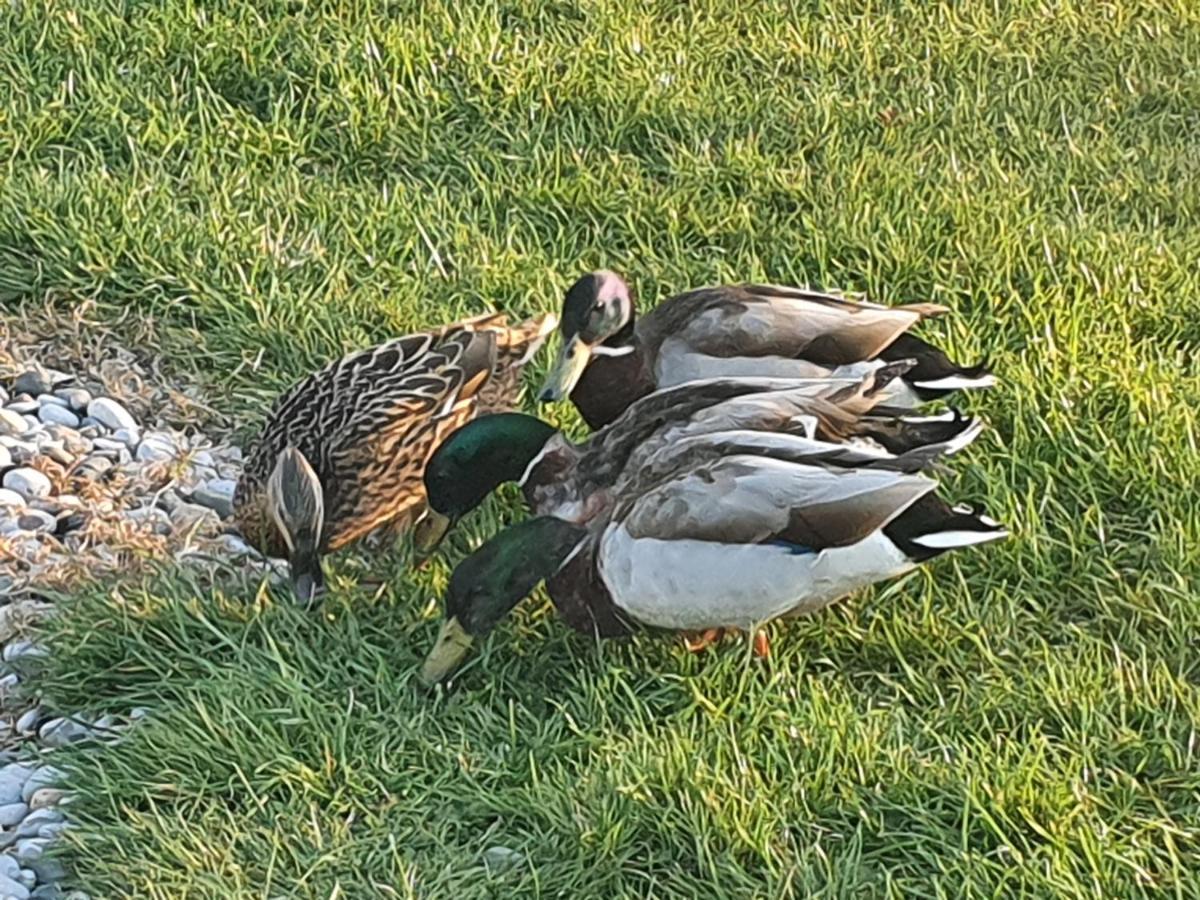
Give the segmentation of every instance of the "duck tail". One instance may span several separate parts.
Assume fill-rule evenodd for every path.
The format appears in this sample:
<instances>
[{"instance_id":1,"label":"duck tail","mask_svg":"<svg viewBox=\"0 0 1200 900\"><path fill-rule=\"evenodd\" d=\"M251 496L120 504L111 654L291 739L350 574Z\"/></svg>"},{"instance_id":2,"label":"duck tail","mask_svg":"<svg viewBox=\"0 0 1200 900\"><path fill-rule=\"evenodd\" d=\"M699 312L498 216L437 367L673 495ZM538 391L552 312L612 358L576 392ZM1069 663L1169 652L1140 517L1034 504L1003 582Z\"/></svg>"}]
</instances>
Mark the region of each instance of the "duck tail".
<instances>
[{"instance_id":1,"label":"duck tail","mask_svg":"<svg viewBox=\"0 0 1200 900\"><path fill-rule=\"evenodd\" d=\"M995 383L995 379L986 360L971 366L963 366L950 359L944 352L918 337L907 333L899 336L880 354L880 359L888 362L911 358L916 363L904 376L904 381L922 401L933 400L958 390L992 387Z\"/></svg>"},{"instance_id":2,"label":"duck tail","mask_svg":"<svg viewBox=\"0 0 1200 900\"><path fill-rule=\"evenodd\" d=\"M973 442L984 429L984 422L976 417L966 416L956 408L945 413L931 416L902 416L891 418L870 417L861 420L857 429L857 435L871 438L893 455L900 456L920 450L932 451L936 457L954 455Z\"/></svg>"},{"instance_id":3,"label":"duck tail","mask_svg":"<svg viewBox=\"0 0 1200 900\"><path fill-rule=\"evenodd\" d=\"M884 530L885 535L912 561L919 563L957 548L1003 539L1009 534L1002 524L967 506L951 507L931 492L924 495L888 524Z\"/></svg>"}]
</instances>

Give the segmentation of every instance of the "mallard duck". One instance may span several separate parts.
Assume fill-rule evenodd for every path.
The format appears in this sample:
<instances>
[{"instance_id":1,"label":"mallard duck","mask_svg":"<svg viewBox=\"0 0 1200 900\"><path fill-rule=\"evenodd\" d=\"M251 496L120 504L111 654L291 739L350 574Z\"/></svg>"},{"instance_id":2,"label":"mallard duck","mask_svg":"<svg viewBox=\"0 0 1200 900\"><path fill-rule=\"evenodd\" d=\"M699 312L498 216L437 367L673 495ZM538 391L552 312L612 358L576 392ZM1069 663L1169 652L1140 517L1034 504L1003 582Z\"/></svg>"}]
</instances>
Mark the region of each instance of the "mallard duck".
<instances>
[{"instance_id":1,"label":"mallard duck","mask_svg":"<svg viewBox=\"0 0 1200 900\"><path fill-rule=\"evenodd\" d=\"M396 339L347 356L304 378L278 399L246 455L245 467L234 496L234 520L247 540L266 555L288 558L294 590L307 603L323 588L321 557L376 531L400 531L420 523L427 512L422 477L425 462L444 437L479 413L511 408L518 391L520 371L556 324L553 316L543 316L512 327L501 314L492 314ZM436 522L429 526L435 541L438 531Z\"/></svg>"},{"instance_id":2,"label":"mallard duck","mask_svg":"<svg viewBox=\"0 0 1200 900\"><path fill-rule=\"evenodd\" d=\"M803 450L790 456L785 448L796 436L756 434L776 443L776 455L748 455L730 447L680 453L662 466L637 475L582 523L541 515L506 529L463 560L453 572L445 598L445 619L421 672L426 683L441 681L456 669L474 641L487 633L543 580L562 617L577 630L605 638L647 627L695 633L728 628L751 629L774 618L811 613L860 588L899 575L947 551L1002 538L1006 531L995 521L964 507L951 507L933 493L938 483L924 474L899 471L884 465L843 468L808 462Z\"/></svg>"},{"instance_id":3,"label":"mallard duck","mask_svg":"<svg viewBox=\"0 0 1200 900\"><path fill-rule=\"evenodd\" d=\"M424 477L431 513L448 525L466 515L503 482L518 482L532 512L582 522L626 472L639 472L664 447L676 452L690 441L724 435L746 448L755 443L750 432L784 433L798 437L789 447L791 453L801 446L812 458L847 465L871 465L880 460L901 469L922 469L930 459L954 453L974 440L983 424L954 410L938 416L879 416L873 412L891 381L903 375L913 363L899 360L858 379L713 379L662 390L637 400L618 419L578 445L538 418L517 413L482 416L450 435L430 457Z\"/></svg>"},{"instance_id":4,"label":"mallard duck","mask_svg":"<svg viewBox=\"0 0 1200 900\"><path fill-rule=\"evenodd\" d=\"M789 377L856 376L893 360L914 359L914 368L892 385L887 405L908 410L960 389L990 386L994 382L984 363L965 367L951 361L941 350L906 332L920 320L947 312L945 307L929 303L887 307L797 288L752 284L703 288L672 297L635 321L635 305L625 280L610 271L597 271L579 278L565 294L560 325L563 345L538 398L548 402L569 396L589 426L596 429L613 421L635 400L655 390L698 379L753 376Z\"/></svg>"}]
</instances>

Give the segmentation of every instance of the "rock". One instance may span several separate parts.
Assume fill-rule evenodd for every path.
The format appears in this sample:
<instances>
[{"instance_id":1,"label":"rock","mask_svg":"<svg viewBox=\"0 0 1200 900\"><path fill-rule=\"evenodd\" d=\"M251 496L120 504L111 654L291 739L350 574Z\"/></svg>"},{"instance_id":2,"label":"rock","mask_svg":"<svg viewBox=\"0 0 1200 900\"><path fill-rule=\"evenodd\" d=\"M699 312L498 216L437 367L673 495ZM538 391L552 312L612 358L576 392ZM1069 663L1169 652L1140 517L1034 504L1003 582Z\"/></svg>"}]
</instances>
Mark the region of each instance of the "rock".
<instances>
[{"instance_id":1,"label":"rock","mask_svg":"<svg viewBox=\"0 0 1200 900\"><path fill-rule=\"evenodd\" d=\"M39 728L39 739L44 745L54 748L62 747L80 740L95 737L93 729L86 724L73 719L61 717L49 720Z\"/></svg>"},{"instance_id":2,"label":"rock","mask_svg":"<svg viewBox=\"0 0 1200 900\"><path fill-rule=\"evenodd\" d=\"M76 473L85 478L92 480L101 480L116 464L110 459L94 454L85 459L76 470Z\"/></svg>"},{"instance_id":3,"label":"rock","mask_svg":"<svg viewBox=\"0 0 1200 900\"><path fill-rule=\"evenodd\" d=\"M0 488L0 508L20 508L25 506L24 498L19 494L12 490L5 488Z\"/></svg>"},{"instance_id":4,"label":"rock","mask_svg":"<svg viewBox=\"0 0 1200 900\"><path fill-rule=\"evenodd\" d=\"M482 856L485 864L490 871L504 871L522 863L525 859L520 852L503 846L496 846L486 849Z\"/></svg>"},{"instance_id":5,"label":"rock","mask_svg":"<svg viewBox=\"0 0 1200 900\"><path fill-rule=\"evenodd\" d=\"M233 513L233 499L237 485L236 481L221 479L214 479L203 485L193 493L192 498L194 502L213 510L223 518L230 518Z\"/></svg>"},{"instance_id":6,"label":"rock","mask_svg":"<svg viewBox=\"0 0 1200 900\"><path fill-rule=\"evenodd\" d=\"M248 556L256 558L261 555L238 535L226 533L219 536L219 542L227 553L232 556Z\"/></svg>"},{"instance_id":7,"label":"rock","mask_svg":"<svg viewBox=\"0 0 1200 900\"><path fill-rule=\"evenodd\" d=\"M193 504L180 501L170 513L170 521L174 529L181 531L191 531L206 528L206 527L215 529L220 526L220 521L216 513L211 509Z\"/></svg>"},{"instance_id":8,"label":"rock","mask_svg":"<svg viewBox=\"0 0 1200 900\"><path fill-rule=\"evenodd\" d=\"M55 786L65 780L66 776L64 772L49 765L42 765L27 775L22 786L20 799L28 804L36 791L42 788ZM0 770L0 777L2 777L2 770Z\"/></svg>"},{"instance_id":9,"label":"rock","mask_svg":"<svg viewBox=\"0 0 1200 900\"><path fill-rule=\"evenodd\" d=\"M114 431L113 434L114 439L119 440L131 451L135 448L141 439L141 433L139 428L135 427L133 428L121 428Z\"/></svg>"},{"instance_id":10,"label":"rock","mask_svg":"<svg viewBox=\"0 0 1200 900\"><path fill-rule=\"evenodd\" d=\"M19 877L20 869L19 863L13 857L6 855L0 855L0 874L15 880Z\"/></svg>"},{"instance_id":11,"label":"rock","mask_svg":"<svg viewBox=\"0 0 1200 900\"><path fill-rule=\"evenodd\" d=\"M138 430L137 422L124 406L112 398L102 397L91 400L87 407L87 415L112 430L124 429L131 430Z\"/></svg>"},{"instance_id":12,"label":"rock","mask_svg":"<svg viewBox=\"0 0 1200 900\"><path fill-rule=\"evenodd\" d=\"M27 639L17 639L5 645L1 655L4 662L8 663L24 657L32 657L41 658L48 655L48 651L45 647Z\"/></svg>"},{"instance_id":13,"label":"rock","mask_svg":"<svg viewBox=\"0 0 1200 900\"><path fill-rule=\"evenodd\" d=\"M44 883L62 882L67 876L65 866L56 858L52 856L40 858L29 863L29 868L33 870L38 880ZM53 840L49 836L43 840Z\"/></svg>"},{"instance_id":14,"label":"rock","mask_svg":"<svg viewBox=\"0 0 1200 900\"><path fill-rule=\"evenodd\" d=\"M0 897L4 900L30 900L31 895L29 890L21 883L5 875L0 875Z\"/></svg>"},{"instance_id":15,"label":"rock","mask_svg":"<svg viewBox=\"0 0 1200 900\"><path fill-rule=\"evenodd\" d=\"M76 456L83 456L90 452L93 446L91 439L83 435L73 428L61 425L51 424L46 429L48 434L60 443L70 453Z\"/></svg>"},{"instance_id":16,"label":"rock","mask_svg":"<svg viewBox=\"0 0 1200 900\"><path fill-rule=\"evenodd\" d=\"M53 386L49 377L45 372L34 369L29 369L17 378L12 384L12 394L26 394L35 395L48 393L52 390Z\"/></svg>"},{"instance_id":17,"label":"rock","mask_svg":"<svg viewBox=\"0 0 1200 900\"><path fill-rule=\"evenodd\" d=\"M24 802L17 802L15 803L10 803L0 806L0 827L10 828L19 824L29 812L29 808ZM4 867L0 865L0 870Z\"/></svg>"},{"instance_id":18,"label":"rock","mask_svg":"<svg viewBox=\"0 0 1200 900\"><path fill-rule=\"evenodd\" d=\"M64 401L69 408L77 412L81 412L86 411L88 406L92 399L92 395L85 389L81 388L65 388L54 391L54 396Z\"/></svg>"},{"instance_id":19,"label":"rock","mask_svg":"<svg viewBox=\"0 0 1200 900\"><path fill-rule=\"evenodd\" d=\"M68 406L67 402L62 398L54 394L41 394L35 397L39 406L53 405L65 408Z\"/></svg>"},{"instance_id":20,"label":"rock","mask_svg":"<svg viewBox=\"0 0 1200 900\"><path fill-rule=\"evenodd\" d=\"M49 842L41 838L30 837L30 838L19 839L16 843L16 857L19 862L28 863L40 859L47 849Z\"/></svg>"},{"instance_id":21,"label":"rock","mask_svg":"<svg viewBox=\"0 0 1200 900\"><path fill-rule=\"evenodd\" d=\"M56 424L74 428L80 425L79 418L74 413L64 406L47 404L41 406L38 415L41 422L48 424Z\"/></svg>"},{"instance_id":22,"label":"rock","mask_svg":"<svg viewBox=\"0 0 1200 900\"><path fill-rule=\"evenodd\" d=\"M20 763L12 763L0 769L0 804L7 804L19 802L28 802L24 794L24 787L38 770ZM32 790L28 793L32 794Z\"/></svg>"},{"instance_id":23,"label":"rock","mask_svg":"<svg viewBox=\"0 0 1200 900\"><path fill-rule=\"evenodd\" d=\"M58 805L68 796L68 792L62 789L56 788L40 788L32 794L31 798L28 805L30 810L38 810L53 807Z\"/></svg>"},{"instance_id":24,"label":"rock","mask_svg":"<svg viewBox=\"0 0 1200 900\"><path fill-rule=\"evenodd\" d=\"M24 600L16 600L0 607L0 642L8 641L23 629L40 620L54 608L51 604L29 599Z\"/></svg>"},{"instance_id":25,"label":"rock","mask_svg":"<svg viewBox=\"0 0 1200 900\"><path fill-rule=\"evenodd\" d=\"M23 868L19 870L19 875L16 880L31 891L37 883L37 873L30 868Z\"/></svg>"},{"instance_id":26,"label":"rock","mask_svg":"<svg viewBox=\"0 0 1200 900\"><path fill-rule=\"evenodd\" d=\"M65 512L56 519L55 534L61 536L80 529L84 527L88 522L88 518L86 514L78 512Z\"/></svg>"},{"instance_id":27,"label":"rock","mask_svg":"<svg viewBox=\"0 0 1200 900\"><path fill-rule=\"evenodd\" d=\"M26 499L49 496L51 489L51 483L45 475L34 469L24 467L10 470L3 475L3 487L14 491Z\"/></svg>"},{"instance_id":28,"label":"rock","mask_svg":"<svg viewBox=\"0 0 1200 900\"><path fill-rule=\"evenodd\" d=\"M75 458L60 445L56 443L46 445L41 449L45 455L57 463L65 467L69 467L74 464Z\"/></svg>"},{"instance_id":29,"label":"rock","mask_svg":"<svg viewBox=\"0 0 1200 900\"><path fill-rule=\"evenodd\" d=\"M17 828L18 837L32 837L37 836L39 831L44 825L59 824L65 820L62 813L56 809L47 808L28 813Z\"/></svg>"},{"instance_id":30,"label":"rock","mask_svg":"<svg viewBox=\"0 0 1200 900\"><path fill-rule=\"evenodd\" d=\"M16 724L16 730L22 734L30 734L36 731L37 725L43 715L43 711L40 706L36 706L29 709L18 718Z\"/></svg>"},{"instance_id":31,"label":"rock","mask_svg":"<svg viewBox=\"0 0 1200 900\"><path fill-rule=\"evenodd\" d=\"M148 462L163 462L168 461L179 455L179 449L172 435L165 432L148 432L138 446L135 455L138 460Z\"/></svg>"},{"instance_id":32,"label":"rock","mask_svg":"<svg viewBox=\"0 0 1200 900\"><path fill-rule=\"evenodd\" d=\"M11 452L7 447L0 446L0 471L2 471L12 467L13 463Z\"/></svg>"},{"instance_id":33,"label":"rock","mask_svg":"<svg viewBox=\"0 0 1200 900\"><path fill-rule=\"evenodd\" d=\"M28 430L28 426L22 414L8 407L0 408L0 434L9 435L19 435L23 434Z\"/></svg>"},{"instance_id":34,"label":"rock","mask_svg":"<svg viewBox=\"0 0 1200 900\"><path fill-rule=\"evenodd\" d=\"M57 525L56 517L44 511L36 509L29 509L17 519L17 526L22 530L35 533L53 533Z\"/></svg>"}]
</instances>

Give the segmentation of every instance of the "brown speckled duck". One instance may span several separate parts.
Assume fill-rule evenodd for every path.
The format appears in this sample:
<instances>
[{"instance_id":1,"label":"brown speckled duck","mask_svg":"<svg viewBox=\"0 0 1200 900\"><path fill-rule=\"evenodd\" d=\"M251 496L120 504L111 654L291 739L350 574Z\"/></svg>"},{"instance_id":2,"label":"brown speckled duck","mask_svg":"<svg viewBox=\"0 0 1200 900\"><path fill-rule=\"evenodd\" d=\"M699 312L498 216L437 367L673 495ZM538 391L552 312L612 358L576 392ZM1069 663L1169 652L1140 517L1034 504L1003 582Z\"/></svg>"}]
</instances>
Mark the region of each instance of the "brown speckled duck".
<instances>
[{"instance_id":1,"label":"brown speckled duck","mask_svg":"<svg viewBox=\"0 0 1200 900\"><path fill-rule=\"evenodd\" d=\"M949 359L941 350L906 332L921 319L946 313L946 307L928 303L886 307L805 289L751 284L702 288L672 297L639 318L627 283L614 272L603 270L584 275L566 292L559 329L563 342L555 364L540 393L541 401L554 401L569 396L589 426L596 429L613 421L634 401L650 392L694 380L722 377L782 377L859 376L889 362L910 358L916 363L906 375L893 383L886 404L897 409L910 409L958 390L991 386L994 382L985 364L963 367Z\"/></svg>"},{"instance_id":2,"label":"brown speckled duck","mask_svg":"<svg viewBox=\"0 0 1200 900\"><path fill-rule=\"evenodd\" d=\"M418 543L441 537L437 519L428 520L422 477L426 461L444 437L480 413L511 409L517 395L521 370L556 324L553 315L510 326L503 315L493 314L394 339L338 360L298 382L278 399L246 455L246 464L234 497L234 520L248 541L267 555L288 558L294 591L307 604L324 587L320 558L380 529L396 532L418 525Z\"/></svg>"}]
</instances>

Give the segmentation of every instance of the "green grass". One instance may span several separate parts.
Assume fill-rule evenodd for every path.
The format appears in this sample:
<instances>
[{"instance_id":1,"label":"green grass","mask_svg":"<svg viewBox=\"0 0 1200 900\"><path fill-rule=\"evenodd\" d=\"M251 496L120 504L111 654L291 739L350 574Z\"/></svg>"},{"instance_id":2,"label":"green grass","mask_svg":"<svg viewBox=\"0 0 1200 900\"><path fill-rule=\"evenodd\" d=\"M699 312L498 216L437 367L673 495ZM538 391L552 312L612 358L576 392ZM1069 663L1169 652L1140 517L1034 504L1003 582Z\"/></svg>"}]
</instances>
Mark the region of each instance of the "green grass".
<instances>
[{"instance_id":1,"label":"green grass","mask_svg":"<svg viewBox=\"0 0 1200 900\"><path fill-rule=\"evenodd\" d=\"M646 301L716 280L766 279L861 290L886 303L936 299L955 311L927 331L961 357L991 356L1003 385L972 403L994 428L958 465L949 494L982 502L1015 530L1008 543L957 556L812 619L773 629L774 656L759 663L733 642L697 659L663 640L597 645L567 632L544 603L530 603L496 634L450 695L422 694L413 674L435 631L436 600L454 558L517 511L510 501L479 514L428 573L406 574L404 553L342 558L325 615L307 615L237 579L216 588L171 571L146 584L83 592L56 623L45 688L53 704L99 710L151 706L155 715L120 748L80 755L78 879L98 897L361 897L1200 896L1200 602L1200 462L1196 408L1200 393L1200 7L1191 2L734 2L508 2L17 3L0 10L0 291L11 315L49 296L64 306L91 298L105 317L154 317L231 415L253 424L268 394L341 350L493 306L521 314L557 308L561 291L582 269L605 265L625 271ZM524 865L489 874L480 855L497 844L521 851ZM355 586L366 575L390 579L378 593Z\"/></svg>"}]
</instances>

